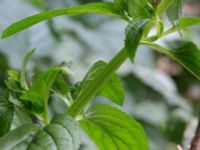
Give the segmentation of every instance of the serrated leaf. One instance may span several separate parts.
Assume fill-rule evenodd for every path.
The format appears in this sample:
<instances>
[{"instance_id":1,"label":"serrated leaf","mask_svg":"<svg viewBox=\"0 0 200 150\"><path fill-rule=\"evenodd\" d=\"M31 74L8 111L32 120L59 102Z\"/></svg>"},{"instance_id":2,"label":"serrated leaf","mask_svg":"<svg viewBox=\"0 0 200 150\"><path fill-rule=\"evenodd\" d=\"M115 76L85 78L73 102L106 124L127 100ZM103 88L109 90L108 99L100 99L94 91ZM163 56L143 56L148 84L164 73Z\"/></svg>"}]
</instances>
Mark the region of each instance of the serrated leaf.
<instances>
[{"instance_id":1,"label":"serrated leaf","mask_svg":"<svg viewBox=\"0 0 200 150\"><path fill-rule=\"evenodd\" d=\"M175 25L175 20L176 22L179 18L183 17L183 0L175 0L172 2L171 3L166 11L167 16L172 24Z\"/></svg>"},{"instance_id":2,"label":"serrated leaf","mask_svg":"<svg viewBox=\"0 0 200 150\"><path fill-rule=\"evenodd\" d=\"M103 3L98 3L90 4L79 6L67 8L61 8L53 10L43 12L26 18L20 21L15 23L10 26L3 32L2 37L3 38L5 38L14 34L31 26L42 21L49 19L53 17L64 15L72 16L77 15L88 13L94 13L107 15L116 17L125 19L124 18L124 16L122 16L120 12L116 9L113 3L105 2Z\"/></svg>"},{"instance_id":3,"label":"serrated leaf","mask_svg":"<svg viewBox=\"0 0 200 150\"><path fill-rule=\"evenodd\" d=\"M178 62L194 75L196 77L199 79L200 79L200 50L196 45L191 42L186 42L183 44L178 48L167 52L166 54L173 58L174 59Z\"/></svg>"},{"instance_id":4,"label":"serrated leaf","mask_svg":"<svg viewBox=\"0 0 200 150\"><path fill-rule=\"evenodd\" d=\"M139 44L139 42L142 36L143 31L145 27L149 21L149 19L140 19L136 20L129 24L127 28L126 27L126 32L125 47L128 55L131 61L133 62L134 56L135 56L136 50Z\"/></svg>"},{"instance_id":5,"label":"serrated leaf","mask_svg":"<svg viewBox=\"0 0 200 150\"><path fill-rule=\"evenodd\" d=\"M118 109L107 105L101 104L99 105L95 105L90 108L87 112L86 114L86 118L82 120L80 120L80 124L81 126L88 135L95 143L100 149L101 150L107 150L108 148L111 150L129 150L127 149L136 150L148 150L147 138L142 127L139 123L123 112L119 110Z\"/></svg>"},{"instance_id":6,"label":"serrated leaf","mask_svg":"<svg viewBox=\"0 0 200 150\"><path fill-rule=\"evenodd\" d=\"M12 105L8 100L8 96L6 96L4 95L6 94L1 92L6 92L2 90L0 92L0 137L10 130L11 124L12 124L13 114L13 109Z\"/></svg>"},{"instance_id":7,"label":"serrated leaf","mask_svg":"<svg viewBox=\"0 0 200 150\"><path fill-rule=\"evenodd\" d=\"M99 96L103 96L107 98L113 102L117 104L122 105L124 101L124 89L120 79L117 75L118 74L113 74L110 78L103 86L96 95ZM106 64L106 63L102 61L99 61L95 63L91 68L84 78L81 84L81 90L83 90L89 83L93 82L93 81L97 75L101 73L101 71L105 68Z\"/></svg>"},{"instance_id":8,"label":"serrated leaf","mask_svg":"<svg viewBox=\"0 0 200 150\"><path fill-rule=\"evenodd\" d=\"M128 12L133 19L138 19L147 18L151 18L152 14L151 15L149 8L150 10L147 0L128 0Z\"/></svg>"},{"instance_id":9,"label":"serrated leaf","mask_svg":"<svg viewBox=\"0 0 200 150\"><path fill-rule=\"evenodd\" d=\"M67 150L78 150L80 142L79 139L79 128L78 124L75 120L70 117L62 116L58 116L52 120L50 124L45 127L44 128L44 129L39 131L35 136L35 137L31 142L27 150L33 150L37 149L48 150L66 150L67 147Z\"/></svg>"},{"instance_id":10,"label":"serrated leaf","mask_svg":"<svg viewBox=\"0 0 200 150\"><path fill-rule=\"evenodd\" d=\"M12 150L12 148L13 148L22 142L27 139L31 139L31 136L35 134L40 128L36 125L32 124L28 124L24 125L9 132L2 137L0 139L0 145L1 150Z\"/></svg>"},{"instance_id":11,"label":"serrated leaf","mask_svg":"<svg viewBox=\"0 0 200 150\"><path fill-rule=\"evenodd\" d=\"M56 78L62 71L62 69L58 67L54 67L54 68L48 70L48 71L40 73L34 78L33 83L29 90L26 91L20 98L23 100L31 102L33 104L33 108L32 108L36 113L40 113L44 112L45 108L47 105L49 94L51 90L53 84Z\"/></svg>"},{"instance_id":12,"label":"serrated leaf","mask_svg":"<svg viewBox=\"0 0 200 150\"><path fill-rule=\"evenodd\" d=\"M35 49L34 49L29 52L27 54L24 58L22 65L22 68L20 76L20 82L21 86L24 90L28 90L28 86L26 80L26 66L28 61L35 51Z\"/></svg>"}]
</instances>

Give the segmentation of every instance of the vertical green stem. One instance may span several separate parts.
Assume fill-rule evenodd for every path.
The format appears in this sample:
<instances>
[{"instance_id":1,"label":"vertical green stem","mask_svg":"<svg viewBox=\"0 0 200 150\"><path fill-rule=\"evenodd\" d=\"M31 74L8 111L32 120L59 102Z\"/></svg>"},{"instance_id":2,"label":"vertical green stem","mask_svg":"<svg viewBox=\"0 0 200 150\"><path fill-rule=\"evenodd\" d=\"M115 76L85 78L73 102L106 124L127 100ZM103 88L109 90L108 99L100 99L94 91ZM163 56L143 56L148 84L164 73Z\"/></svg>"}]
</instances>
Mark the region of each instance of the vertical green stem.
<instances>
[{"instance_id":1,"label":"vertical green stem","mask_svg":"<svg viewBox=\"0 0 200 150\"><path fill-rule=\"evenodd\" d=\"M48 111L48 104L46 102L45 107L45 108L43 116L43 120L46 125L49 124Z\"/></svg>"},{"instance_id":2,"label":"vertical green stem","mask_svg":"<svg viewBox=\"0 0 200 150\"><path fill-rule=\"evenodd\" d=\"M82 91L74 102L69 109L67 113L67 115L69 115L73 117L76 117L85 107L88 103L88 102L92 100L95 96L99 90L109 79L113 74L121 65L126 59L127 57L127 53L124 47L106 66L99 75L96 76L96 80L93 81L95 82L91 82L89 86L88 86Z\"/></svg>"}]
</instances>

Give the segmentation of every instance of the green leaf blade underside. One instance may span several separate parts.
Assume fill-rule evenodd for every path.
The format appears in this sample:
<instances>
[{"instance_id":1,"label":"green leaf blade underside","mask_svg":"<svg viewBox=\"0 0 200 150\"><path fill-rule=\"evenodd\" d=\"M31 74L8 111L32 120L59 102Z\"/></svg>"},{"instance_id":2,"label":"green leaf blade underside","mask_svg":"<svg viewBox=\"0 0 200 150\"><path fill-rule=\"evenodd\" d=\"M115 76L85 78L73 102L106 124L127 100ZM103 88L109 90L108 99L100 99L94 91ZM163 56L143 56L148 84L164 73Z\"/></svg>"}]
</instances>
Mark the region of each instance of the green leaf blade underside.
<instances>
[{"instance_id":1,"label":"green leaf blade underside","mask_svg":"<svg viewBox=\"0 0 200 150\"><path fill-rule=\"evenodd\" d=\"M130 23L126 29L126 36L125 43L125 47L127 51L127 54L131 61L133 62L137 47L138 47L140 39L141 39L145 26L148 24L149 20L150 19L140 19L136 20L134 22Z\"/></svg>"},{"instance_id":2,"label":"green leaf blade underside","mask_svg":"<svg viewBox=\"0 0 200 150\"><path fill-rule=\"evenodd\" d=\"M5 38L14 34L31 26L42 21L49 19L53 17L64 15L72 16L77 15L88 13L92 13L101 14L112 16L120 18L125 19L125 17L121 15L121 13L115 8L114 3L104 2L106 3L98 3L90 4L79 6L67 8L63 8L47 11L31 16L24 19L15 23L10 26L3 32L2 37L3 38Z\"/></svg>"},{"instance_id":3,"label":"green leaf blade underside","mask_svg":"<svg viewBox=\"0 0 200 150\"><path fill-rule=\"evenodd\" d=\"M77 122L73 119L70 117L62 116L58 116L53 119L50 124L45 127L44 128L44 129L39 131L35 136L35 137L31 142L27 150L33 150L37 149L46 150L78 150L80 142L79 137L79 126Z\"/></svg>"},{"instance_id":4,"label":"green leaf blade underside","mask_svg":"<svg viewBox=\"0 0 200 150\"><path fill-rule=\"evenodd\" d=\"M174 50L170 51L169 50L169 55L183 66L189 71L197 78L200 80L200 50L196 45L191 42L187 42L183 44L182 45L182 46Z\"/></svg>"},{"instance_id":5,"label":"green leaf blade underside","mask_svg":"<svg viewBox=\"0 0 200 150\"><path fill-rule=\"evenodd\" d=\"M0 139L0 145L1 150L11 150L16 146L25 140L31 138L31 136L35 134L40 128L36 125L32 124L28 124L24 125L9 132L2 137Z\"/></svg>"},{"instance_id":6,"label":"green leaf blade underside","mask_svg":"<svg viewBox=\"0 0 200 150\"><path fill-rule=\"evenodd\" d=\"M146 136L142 127L139 123L134 120L129 116L116 108L107 105L101 104L97 105L95 105L90 108L88 112L88 117L86 113L86 118L82 120L80 120L80 124L81 126L88 135L95 143L100 149L101 150L107 150L108 148L111 150L148 150L148 145Z\"/></svg>"},{"instance_id":7,"label":"green leaf blade underside","mask_svg":"<svg viewBox=\"0 0 200 150\"><path fill-rule=\"evenodd\" d=\"M99 91L96 95L97 96L101 96L105 97L111 101L117 104L122 105L123 105L124 101L124 89L120 79L118 75L114 73L106 83L101 87ZM102 61L99 61L94 64L84 78L81 84L81 89L80 93L83 92L86 87L90 85L90 83L94 81L96 77L96 76L100 75L102 71L105 67L108 64Z\"/></svg>"}]
</instances>

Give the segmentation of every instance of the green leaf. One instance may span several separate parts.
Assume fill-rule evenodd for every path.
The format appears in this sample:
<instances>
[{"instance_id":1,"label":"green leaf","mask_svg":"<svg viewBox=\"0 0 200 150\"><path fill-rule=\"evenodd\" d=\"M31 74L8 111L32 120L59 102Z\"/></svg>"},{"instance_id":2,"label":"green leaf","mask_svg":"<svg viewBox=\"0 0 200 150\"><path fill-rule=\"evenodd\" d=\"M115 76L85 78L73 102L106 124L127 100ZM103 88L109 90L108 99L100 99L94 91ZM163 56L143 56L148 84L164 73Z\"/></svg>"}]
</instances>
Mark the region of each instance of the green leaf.
<instances>
[{"instance_id":1,"label":"green leaf","mask_svg":"<svg viewBox=\"0 0 200 150\"><path fill-rule=\"evenodd\" d=\"M50 92L54 82L57 77L62 71L62 69L58 67L53 67L55 68L50 69L47 71L40 73L34 78L33 83L29 90L28 90L20 97L21 99L32 103L33 107L32 110L37 113L39 114L45 112L47 108L47 105Z\"/></svg>"},{"instance_id":2,"label":"green leaf","mask_svg":"<svg viewBox=\"0 0 200 150\"><path fill-rule=\"evenodd\" d=\"M27 140L21 142L11 149L12 150L27 150L27 146L29 141Z\"/></svg>"},{"instance_id":3,"label":"green leaf","mask_svg":"<svg viewBox=\"0 0 200 150\"><path fill-rule=\"evenodd\" d=\"M114 74L108 81L100 90L97 95L106 97L108 99L117 104L122 105L123 105L125 96L124 94L124 90L120 77L116 74Z\"/></svg>"},{"instance_id":4,"label":"green leaf","mask_svg":"<svg viewBox=\"0 0 200 150\"><path fill-rule=\"evenodd\" d=\"M81 126L84 130L100 149L101 150L106 150L109 148L111 150L148 150L147 138L141 125L129 116L116 108L107 105L101 104L99 105L95 105L90 108L86 114L86 118L82 120L80 120L80 124Z\"/></svg>"},{"instance_id":5,"label":"green leaf","mask_svg":"<svg viewBox=\"0 0 200 150\"><path fill-rule=\"evenodd\" d=\"M176 22L179 18L183 17L183 7L182 9L183 5L183 0L173 0L170 5L166 11L166 13L170 21L174 26L175 24L175 20Z\"/></svg>"},{"instance_id":6,"label":"green leaf","mask_svg":"<svg viewBox=\"0 0 200 150\"><path fill-rule=\"evenodd\" d=\"M167 31L162 34L165 35L178 31L187 27L195 25L199 25L200 23L200 18L198 17L196 18L182 18L178 20L177 24L173 25L175 26L173 27Z\"/></svg>"},{"instance_id":7,"label":"green leaf","mask_svg":"<svg viewBox=\"0 0 200 150\"><path fill-rule=\"evenodd\" d=\"M12 126L16 127L15 128L25 124L31 124L32 122L31 117L30 119L30 115L29 113L24 107L18 106L15 105L14 108L14 117L12 122Z\"/></svg>"},{"instance_id":8,"label":"green leaf","mask_svg":"<svg viewBox=\"0 0 200 150\"><path fill-rule=\"evenodd\" d=\"M5 83L9 90L10 89L12 91L20 93L22 92L22 90L19 83L18 84L15 80L11 79L9 79L5 81Z\"/></svg>"},{"instance_id":9,"label":"green leaf","mask_svg":"<svg viewBox=\"0 0 200 150\"><path fill-rule=\"evenodd\" d=\"M137 47L138 47L140 39L141 39L143 32L143 31L145 27L149 21L149 19L140 19L136 20L129 24L127 28L126 27L126 32L125 47L127 51L127 53L131 61L133 62Z\"/></svg>"},{"instance_id":10,"label":"green leaf","mask_svg":"<svg viewBox=\"0 0 200 150\"><path fill-rule=\"evenodd\" d=\"M161 0L161 1L157 7L156 10L156 14L159 15L163 13L174 1L175 1L177 0L171 1L173 0Z\"/></svg>"},{"instance_id":11,"label":"green leaf","mask_svg":"<svg viewBox=\"0 0 200 150\"><path fill-rule=\"evenodd\" d=\"M14 70L8 70L7 73L9 77L10 78L19 83L20 81L20 73L18 71Z\"/></svg>"},{"instance_id":12,"label":"green leaf","mask_svg":"<svg viewBox=\"0 0 200 150\"><path fill-rule=\"evenodd\" d=\"M34 150L38 149L45 150L69 150L78 150L80 142L79 137L79 126L77 122L73 119L70 117L62 116L58 116L52 120L50 124L45 127L44 128L44 129L39 131L35 136L29 145L28 149L26 150Z\"/></svg>"},{"instance_id":13,"label":"green leaf","mask_svg":"<svg viewBox=\"0 0 200 150\"><path fill-rule=\"evenodd\" d=\"M51 123L46 126L42 129L36 125L34 124L29 124L23 125L17 128L6 134L2 137L0 139L1 150L56 150L67 150L78 150L80 142L79 135L80 135L78 123L73 119L71 117L63 116L56 116L51 122Z\"/></svg>"},{"instance_id":14,"label":"green leaf","mask_svg":"<svg viewBox=\"0 0 200 150\"><path fill-rule=\"evenodd\" d=\"M178 48L172 50L167 48L163 47L160 45L150 42L144 42L143 40L143 44L148 45L158 50L159 50L164 53L170 57L175 60L184 67L190 72L197 78L200 79L200 50L196 45L191 42L185 42Z\"/></svg>"},{"instance_id":15,"label":"green leaf","mask_svg":"<svg viewBox=\"0 0 200 150\"><path fill-rule=\"evenodd\" d=\"M20 84L20 73L18 71L12 70L8 70L7 72L8 76L8 78L6 81L5 79L5 83L9 90L10 89L11 91L18 92L22 92L22 90Z\"/></svg>"},{"instance_id":16,"label":"green leaf","mask_svg":"<svg viewBox=\"0 0 200 150\"><path fill-rule=\"evenodd\" d=\"M190 26L195 25L196 25L200 24L200 17L196 17L198 18L181 18L178 22L178 24L174 27L178 27L179 29Z\"/></svg>"},{"instance_id":17,"label":"green leaf","mask_svg":"<svg viewBox=\"0 0 200 150\"><path fill-rule=\"evenodd\" d=\"M26 80L26 66L28 61L35 51L35 49L34 49L29 52L27 54L24 59L22 64L22 68L20 76L20 82L21 86L24 90L28 90L28 86Z\"/></svg>"},{"instance_id":18,"label":"green leaf","mask_svg":"<svg viewBox=\"0 0 200 150\"><path fill-rule=\"evenodd\" d=\"M107 98L113 102L118 104L121 105L123 104L124 100L124 91L123 86L119 77L114 73L106 83L101 87L99 91L96 95L97 96L103 96ZM102 61L99 61L95 63L91 68L84 78L81 84L81 90L84 90L90 83L94 81L97 75L100 74L107 64L106 63ZM83 91L79 91L81 92Z\"/></svg>"},{"instance_id":19,"label":"green leaf","mask_svg":"<svg viewBox=\"0 0 200 150\"><path fill-rule=\"evenodd\" d=\"M0 121L1 119L0 128L0 137L10 130L11 125L13 117L13 110L11 109L5 108L1 109L0 107Z\"/></svg>"},{"instance_id":20,"label":"green leaf","mask_svg":"<svg viewBox=\"0 0 200 150\"><path fill-rule=\"evenodd\" d=\"M12 150L12 148L13 148L22 142L27 139L31 139L31 136L37 132L40 128L36 125L32 124L27 124L25 125L24 125L9 132L2 137L0 139L1 150Z\"/></svg>"},{"instance_id":21,"label":"green leaf","mask_svg":"<svg viewBox=\"0 0 200 150\"><path fill-rule=\"evenodd\" d=\"M65 101L64 102L68 105L70 105L71 102L68 98L68 94L70 87L71 86L67 83L62 75L59 75L55 80L53 85L52 88L53 92L60 96L61 99Z\"/></svg>"},{"instance_id":22,"label":"green leaf","mask_svg":"<svg viewBox=\"0 0 200 150\"><path fill-rule=\"evenodd\" d=\"M114 0L115 7L121 11L127 11L128 9L128 4L127 6L128 0Z\"/></svg>"},{"instance_id":23,"label":"green leaf","mask_svg":"<svg viewBox=\"0 0 200 150\"><path fill-rule=\"evenodd\" d=\"M107 3L109 2L105 3L98 3L90 4L79 6L67 8L61 8L53 10L43 12L26 18L20 21L15 23L10 26L3 32L2 37L3 38L5 38L14 34L31 26L42 21L49 19L53 17L64 15L73 16L88 13L94 13L107 15L116 17L124 19L127 19L123 16L122 16L120 12L115 8L114 3Z\"/></svg>"},{"instance_id":24,"label":"green leaf","mask_svg":"<svg viewBox=\"0 0 200 150\"><path fill-rule=\"evenodd\" d=\"M152 17L152 14L150 12L150 8L148 4L147 0L128 0L128 12L133 19L137 19L150 18Z\"/></svg>"},{"instance_id":25,"label":"green leaf","mask_svg":"<svg viewBox=\"0 0 200 150\"><path fill-rule=\"evenodd\" d=\"M191 42L187 42L183 44L182 45L182 46L178 48L171 51L169 51L169 56L170 56L178 62L183 66L195 76L199 79L200 79L200 51L198 47L194 44Z\"/></svg>"},{"instance_id":26,"label":"green leaf","mask_svg":"<svg viewBox=\"0 0 200 150\"><path fill-rule=\"evenodd\" d=\"M6 91L2 90L0 92L0 137L10 130L11 124L12 124L13 114L13 109L12 105L8 100L8 95L5 95L5 93L1 93Z\"/></svg>"}]
</instances>

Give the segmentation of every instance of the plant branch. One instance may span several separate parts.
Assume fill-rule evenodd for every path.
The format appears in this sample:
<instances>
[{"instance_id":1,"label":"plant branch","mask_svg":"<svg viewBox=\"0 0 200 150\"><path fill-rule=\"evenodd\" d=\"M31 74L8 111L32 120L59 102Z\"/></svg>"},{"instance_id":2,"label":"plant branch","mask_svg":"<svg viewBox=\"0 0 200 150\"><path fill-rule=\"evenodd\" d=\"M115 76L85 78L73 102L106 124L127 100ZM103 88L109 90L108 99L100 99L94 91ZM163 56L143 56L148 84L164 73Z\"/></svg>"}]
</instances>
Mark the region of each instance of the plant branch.
<instances>
[{"instance_id":1,"label":"plant branch","mask_svg":"<svg viewBox=\"0 0 200 150\"><path fill-rule=\"evenodd\" d=\"M167 56L172 56L173 57L171 53L170 52L171 50L162 46L152 42L144 41L139 42L144 45L146 45L156 49L157 50L163 53L169 55Z\"/></svg>"},{"instance_id":2,"label":"plant branch","mask_svg":"<svg viewBox=\"0 0 200 150\"><path fill-rule=\"evenodd\" d=\"M127 58L127 53L125 48L123 48L106 66L98 76L97 74L96 80L93 81L95 82L92 82L79 94L77 98L71 106L67 112L67 115L69 115L73 117L75 117L81 113L81 112L92 98L95 97L95 96L99 90L109 79L113 74L121 65ZM171 55L171 53L169 53L170 50L157 44L151 42L145 41L141 41L140 44L142 44L150 46L166 54Z\"/></svg>"},{"instance_id":3,"label":"plant branch","mask_svg":"<svg viewBox=\"0 0 200 150\"><path fill-rule=\"evenodd\" d=\"M92 98L95 97L95 96L99 90L109 79L127 58L128 57L125 48L123 48L105 67L106 68L102 70L102 72L97 75L96 80L93 81L95 82L92 82L79 94L77 98L71 106L67 112L67 115L69 115L73 117L76 117L85 107Z\"/></svg>"},{"instance_id":4,"label":"plant branch","mask_svg":"<svg viewBox=\"0 0 200 150\"><path fill-rule=\"evenodd\" d=\"M151 36L146 39L148 41L155 41L156 40L164 37L172 33L177 32L181 29L178 27L173 27L169 29L164 32L158 37L157 38L157 39L153 38L156 36Z\"/></svg>"}]
</instances>

